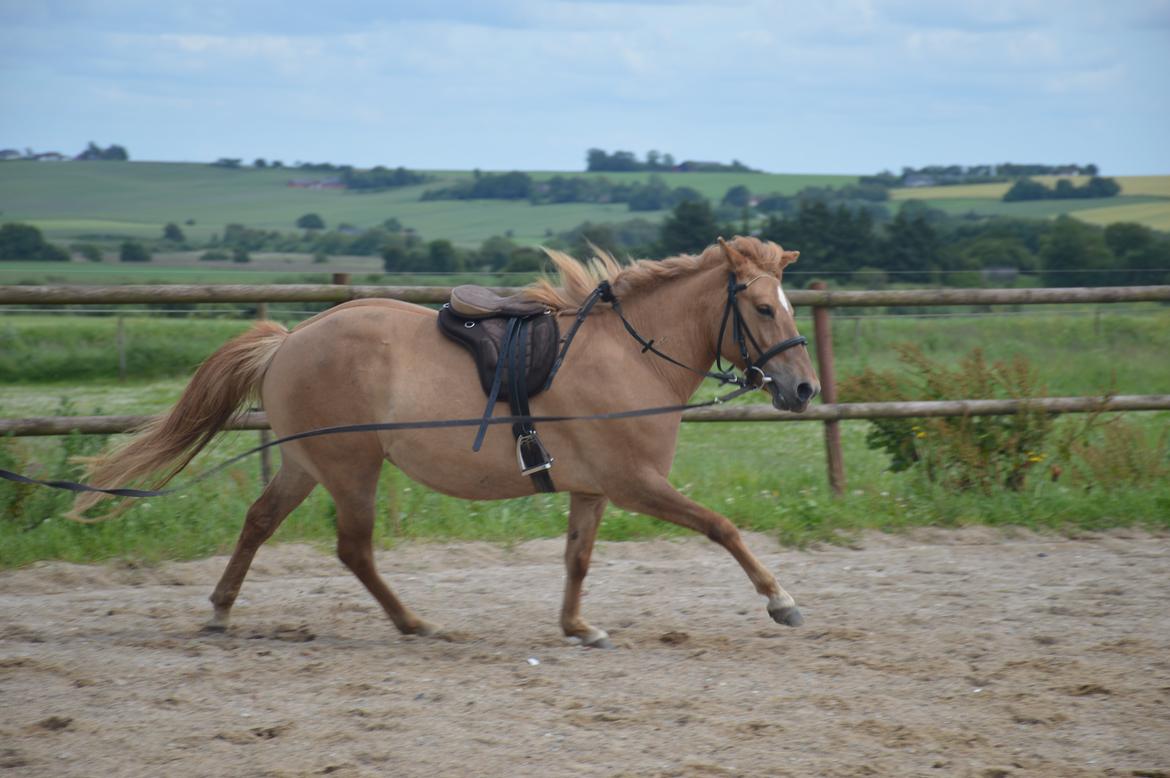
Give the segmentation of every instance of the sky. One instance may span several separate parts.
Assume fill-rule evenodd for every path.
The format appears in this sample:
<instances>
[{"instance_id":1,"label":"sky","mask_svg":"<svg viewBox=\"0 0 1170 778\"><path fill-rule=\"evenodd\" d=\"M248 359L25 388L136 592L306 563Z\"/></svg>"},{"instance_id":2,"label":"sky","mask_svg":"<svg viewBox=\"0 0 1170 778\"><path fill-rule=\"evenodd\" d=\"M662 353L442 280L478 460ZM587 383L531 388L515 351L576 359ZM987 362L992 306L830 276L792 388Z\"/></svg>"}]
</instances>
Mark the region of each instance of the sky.
<instances>
[{"instance_id":1,"label":"sky","mask_svg":"<svg viewBox=\"0 0 1170 778\"><path fill-rule=\"evenodd\" d=\"M203 0L0 0L0 147L76 154L89 142L124 145L137 160L211 161L223 157L436 169L581 170L587 148L672 153L676 159L739 161L767 171L862 174L911 166L1002 162L1097 163L1105 175L1170 174L1170 0L777 0L765 1L472 0L334 0L315 3Z\"/></svg>"}]
</instances>

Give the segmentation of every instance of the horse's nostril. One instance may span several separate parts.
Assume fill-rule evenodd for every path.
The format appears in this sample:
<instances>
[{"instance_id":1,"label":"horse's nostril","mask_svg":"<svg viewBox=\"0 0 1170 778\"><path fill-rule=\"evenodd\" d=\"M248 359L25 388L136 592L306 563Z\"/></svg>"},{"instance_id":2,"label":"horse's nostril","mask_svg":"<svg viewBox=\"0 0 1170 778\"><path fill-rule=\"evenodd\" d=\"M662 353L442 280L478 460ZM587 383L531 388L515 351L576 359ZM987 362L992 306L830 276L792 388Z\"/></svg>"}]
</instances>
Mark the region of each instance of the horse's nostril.
<instances>
[{"instance_id":1,"label":"horse's nostril","mask_svg":"<svg viewBox=\"0 0 1170 778\"><path fill-rule=\"evenodd\" d=\"M802 403L806 402L814 396L815 392L811 384L807 382L801 382L796 389L796 393L799 401Z\"/></svg>"}]
</instances>

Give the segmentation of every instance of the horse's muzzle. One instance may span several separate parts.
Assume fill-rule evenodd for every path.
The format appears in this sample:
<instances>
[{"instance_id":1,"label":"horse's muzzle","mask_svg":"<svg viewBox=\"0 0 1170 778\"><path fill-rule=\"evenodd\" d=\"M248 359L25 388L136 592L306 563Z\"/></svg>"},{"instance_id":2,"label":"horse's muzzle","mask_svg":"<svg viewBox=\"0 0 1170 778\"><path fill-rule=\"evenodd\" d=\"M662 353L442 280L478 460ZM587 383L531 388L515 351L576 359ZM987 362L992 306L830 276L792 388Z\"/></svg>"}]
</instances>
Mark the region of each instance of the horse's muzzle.
<instances>
[{"instance_id":1,"label":"horse's muzzle","mask_svg":"<svg viewBox=\"0 0 1170 778\"><path fill-rule=\"evenodd\" d=\"M802 412L807 408L809 403L819 392L819 384L815 380L801 379L786 379L782 377L773 375L772 381L767 384L772 396L772 404L776 409L785 411Z\"/></svg>"}]
</instances>

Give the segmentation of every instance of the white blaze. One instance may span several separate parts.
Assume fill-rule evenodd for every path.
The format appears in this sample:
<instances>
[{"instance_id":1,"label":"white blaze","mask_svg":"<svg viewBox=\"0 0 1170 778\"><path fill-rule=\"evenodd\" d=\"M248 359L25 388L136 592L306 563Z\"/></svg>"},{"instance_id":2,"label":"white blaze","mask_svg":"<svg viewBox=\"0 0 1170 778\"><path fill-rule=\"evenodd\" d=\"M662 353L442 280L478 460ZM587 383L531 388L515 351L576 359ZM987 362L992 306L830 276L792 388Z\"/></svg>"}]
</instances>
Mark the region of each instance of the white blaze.
<instances>
[{"instance_id":1,"label":"white blaze","mask_svg":"<svg viewBox=\"0 0 1170 778\"><path fill-rule=\"evenodd\" d=\"M784 309L790 313L792 313L792 308L782 288L782 286L779 281L777 285L779 300Z\"/></svg>"}]
</instances>

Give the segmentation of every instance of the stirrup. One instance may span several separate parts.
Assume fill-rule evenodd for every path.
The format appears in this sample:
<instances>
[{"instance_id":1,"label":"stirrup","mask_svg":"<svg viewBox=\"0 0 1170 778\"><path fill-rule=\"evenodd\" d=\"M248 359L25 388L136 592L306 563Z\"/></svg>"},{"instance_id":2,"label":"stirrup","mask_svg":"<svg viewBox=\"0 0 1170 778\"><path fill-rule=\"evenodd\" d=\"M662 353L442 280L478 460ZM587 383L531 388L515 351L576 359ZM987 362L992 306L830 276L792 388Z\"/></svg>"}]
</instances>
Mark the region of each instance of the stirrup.
<instances>
[{"instance_id":1,"label":"stirrup","mask_svg":"<svg viewBox=\"0 0 1170 778\"><path fill-rule=\"evenodd\" d=\"M536 433L532 431L518 436L516 440L516 452L518 465L523 476L530 476L540 472L550 470L554 461L539 439ZM525 446L530 447L526 456Z\"/></svg>"}]
</instances>

